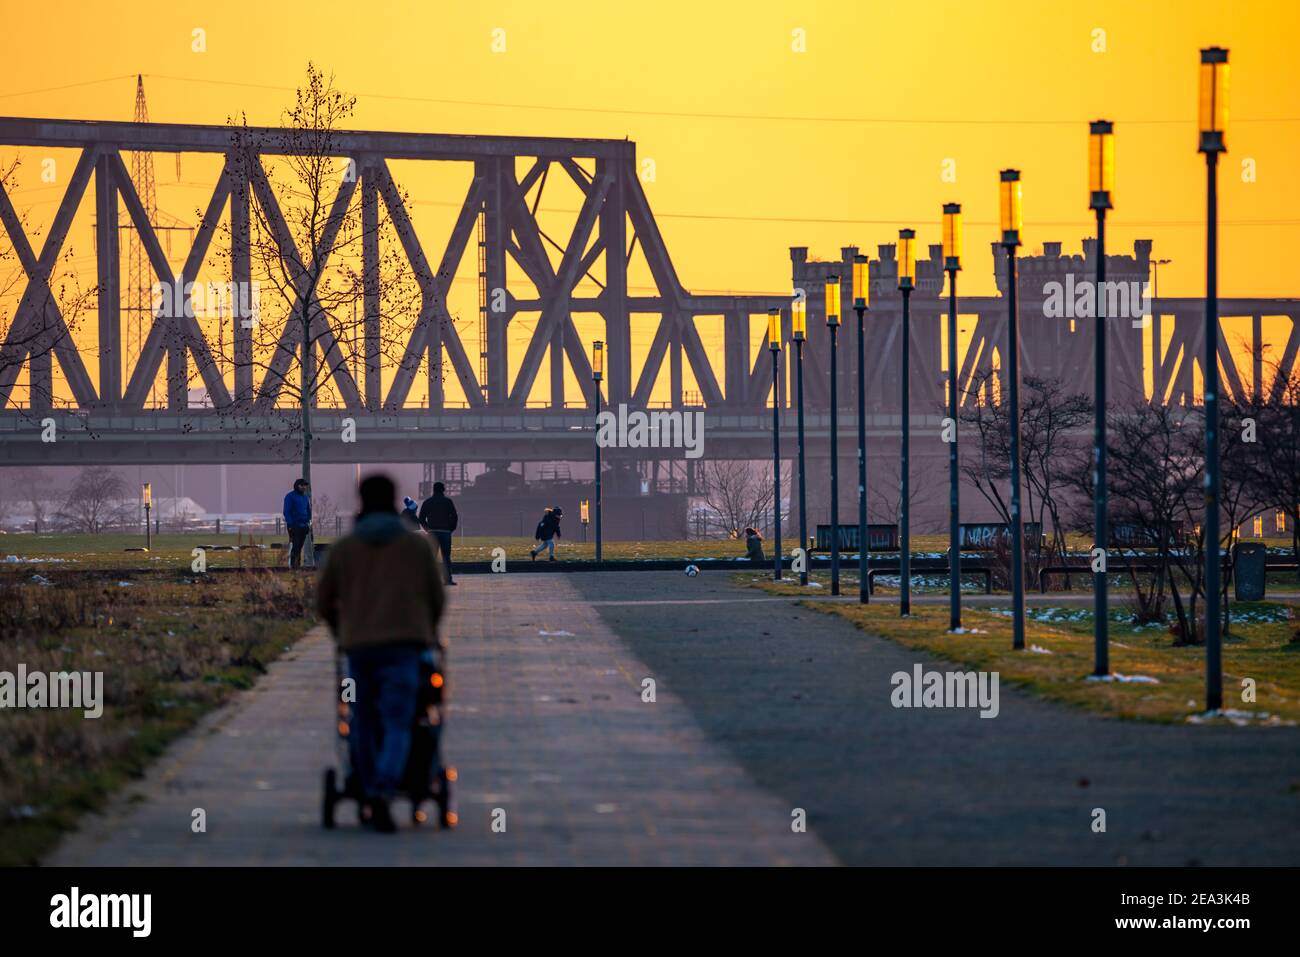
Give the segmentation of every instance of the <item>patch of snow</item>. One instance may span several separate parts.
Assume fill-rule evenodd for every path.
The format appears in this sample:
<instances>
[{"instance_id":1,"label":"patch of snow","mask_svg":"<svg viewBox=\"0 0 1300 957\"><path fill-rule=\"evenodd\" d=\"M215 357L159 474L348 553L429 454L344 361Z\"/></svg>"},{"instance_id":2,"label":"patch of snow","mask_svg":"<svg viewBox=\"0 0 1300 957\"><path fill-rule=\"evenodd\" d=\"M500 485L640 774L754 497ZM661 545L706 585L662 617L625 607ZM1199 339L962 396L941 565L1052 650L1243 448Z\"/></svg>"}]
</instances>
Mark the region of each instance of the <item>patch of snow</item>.
<instances>
[{"instance_id":1,"label":"patch of snow","mask_svg":"<svg viewBox=\"0 0 1300 957\"><path fill-rule=\"evenodd\" d=\"M1086 681L1130 683L1136 683L1159 684L1159 680L1149 676L1141 675L1125 675L1118 672L1102 676L1092 675L1087 676Z\"/></svg>"},{"instance_id":2,"label":"patch of snow","mask_svg":"<svg viewBox=\"0 0 1300 957\"><path fill-rule=\"evenodd\" d=\"M1035 644L1031 644L1028 649L1032 653L1046 654L1050 655L1054 653L1051 650L1043 648Z\"/></svg>"},{"instance_id":3,"label":"patch of snow","mask_svg":"<svg viewBox=\"0 0 1300 957\"><path fill-rule=\"evenodd\" d=\"M1217 718L1223 718L1235 726L1241 727L1256 723L1261 725L1294 727L1298 723L1293 720L1286 720L1277 715L1266 712L1245 711L1238 709L1217 709L1187 716L1186 722L1194 724L1204 724L1213 722Z\"/></svg>"}]
</instances>

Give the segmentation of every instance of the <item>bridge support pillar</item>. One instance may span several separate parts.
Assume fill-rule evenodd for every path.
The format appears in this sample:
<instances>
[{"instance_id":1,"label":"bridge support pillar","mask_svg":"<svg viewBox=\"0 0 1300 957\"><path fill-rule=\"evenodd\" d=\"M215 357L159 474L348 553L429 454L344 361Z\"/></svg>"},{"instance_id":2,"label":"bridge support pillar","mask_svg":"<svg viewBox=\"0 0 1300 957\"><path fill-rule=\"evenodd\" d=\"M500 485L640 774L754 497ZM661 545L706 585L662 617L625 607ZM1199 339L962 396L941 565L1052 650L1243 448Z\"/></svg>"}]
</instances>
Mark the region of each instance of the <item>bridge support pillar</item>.
<instances>
[{"instance_id":1,"label":"bridge support pillar","mask_svg":"<svg viewBox=\"0 0 1300 957\"><path fill-rule=\"evenodd\" d=\"M96 190L96 258L98 301L99 393L100 403L109 409L120 404L122 396L122 374L120 301L120 264L117 190L111 154L103 153L96 160L95 180Z\"/></svg>"},{"instance_id":2,"label":"bridge support pillar","mask_svg":"<svg viewBox=\"0 0 1300 957\"><path fill-rule=\"evenodd\" d=\"M608 399L611 405L628 402L633 390L630 339L630 320L627 305L627 245L626 228L627 220L623 178L630 173L628 164L599 158L596 162L596 176L612 175L613 179L600 212L599 221L600 238L604 245L606 287L602 295L605 324Z\"/></svg>"},{"instance_id":3,"label":"bridge support pillar","mask_svg":"<svg viewBox=\"0 0 1300 957\"><path fill-rule=\"evenodd\" d=\"M486 183L484 205L484 268L488 304L487 313L487 367L486 398L489 405L501 407L509 401L507 337L511 311L499 312L493 308L500 298L496 290L506 290L506 239L509 231L505 190L514 188L515 179L511 170L508 181L503 159L494 158L476 161L476 172ZM512 165L514 157L507 157Z\"/></svg>"}]
</instances>

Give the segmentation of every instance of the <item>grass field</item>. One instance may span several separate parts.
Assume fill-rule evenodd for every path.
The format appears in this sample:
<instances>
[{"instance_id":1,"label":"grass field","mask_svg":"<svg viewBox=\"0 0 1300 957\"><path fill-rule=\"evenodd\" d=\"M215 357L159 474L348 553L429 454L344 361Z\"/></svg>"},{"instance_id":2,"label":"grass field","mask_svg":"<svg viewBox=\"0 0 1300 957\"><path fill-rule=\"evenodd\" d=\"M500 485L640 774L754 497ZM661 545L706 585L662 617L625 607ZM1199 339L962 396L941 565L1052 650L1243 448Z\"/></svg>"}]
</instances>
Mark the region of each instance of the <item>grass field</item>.
<instances>
[{"instance_id":1,"label":"grass field","mask_svg":"<svg viewBox=\"0 0 1300 957\"><path fill-rule=\"evenodd\" d=\"M242 543L264 546L258 549L233 550L242 542L236 535L193 534L165 534L155 537L149 553L124 550L144 545L141 535L10 534L0 537L0 568L7 564L47 564L51 567L118 569L184 568L190 566L194 547L219 546L220 550L206 552L208 567L238 567L242 564L270 566L287 565L287 549L270 547L285 541L271 536L244 537ZM602 546L602 556L608 559L653 559L738 558L745 554L742 542L712 539L695 541L605 542ZM505 548L507 560L528 560L528 551L536 542L518 537L456 537L453 546L454 561L490 561L496 548ZM575 542L565 538L556 542L558 559L595 559L595 545L591 538L584 544L579 530ZM322 544L334 540L332 536L318 539ZM9 555L24 562L7 562Z\"/></svg>"},{"instance_id":2,"label":"grass field","mask_svg":"<svg viewBox=\"0 0 1300 957\"><path fill-rule=\"evenodd\" d=\"M1123 608L1112 608L1110 628L1110 672L1154 681L1088 681L1093 668L1093 624L1091 608L1085 606L1029 607L1025 629L1027 651L1013 652L1009 604L963 609L964 634L950 634L947 604L913 604L910 617L900 618L896 601L883 588L869 604L810 601L804 605L821 613L844 616L862 630L951 661L969 669L1000 672L1000 681L1023 687L1043 697L1120 718L1167 722L1199 721L1204 709L1204 647L1175 647L1168 631L1155 624L1136 628ZM1233 623L1223 645L1225 717L1212 719L1257 725L1300 722L1300 610L1294 602L1233 603ZM767 591L782 594L808 594L796 583L781 583L747 574L736 579ZM814 592L821 597L830 591L827 576L816 574L810 580L822 586ZM1243 701L1243 679L1253 679L1256 701ZM846 594L856 594L857 578L841 581Z\"/></svg>"},{"instance_id":3,"label":"grass field","mask_svg":"<svg viewBox=\"0 0 1300 957\"><path fill-rule=\"evenodd\" d=\"M288 551L284 538L271 535L242 537L232 534L215 535L211 533L163 534L153 538L150 552L125 550L144 546L142 535L104 534L45 534L15 533L0 536L0 567L45 565L73 569L108 569L137 570L187 568L193 563L193 548L217 546L205 556L209 568L262 567L288 566ZM604 541L602 548L603 557L612 560L658 559L664 560L739 559L745 551L743 542L719 539L676 541ZM507 561L526 560L534 540L518 537L457 537L453 545L454 561L490 561L496 548L504 548ZM564 560L595 559L595 548L590 528L584 544L580 527L565 530L574 537L557 540L557 558ZM946 553L947 535L913 535L913 554L940 555ZM1269 585L1296 586L1295 572L1277 572L1269 574ZM1113 578L1111 587L1126 588L1121 579ZM784 550L788 553L794 542L787 537ZM1268 545L1290 546L1282 541L1269 541ZM857 558L845 556L845 564L852 565ZM317 541L328 544L334 536L322 537ZM1075 588L1087 585L1076 580Z\"/></svg>"},{"instance_id":4,"label":"grass field","mask_svg":"<svg viewBox=\"0 0 1300 957\"><path fill-rule=\"evenodd\" d=\"M68 827L143 769L165 746L236 689L250 686L267 664L301 636L310 623L310 579L270 575L264 572L194 578L146 571L123 583L116 576L68 571L69 566L42 566L42 583L32 582L27 566L0 569L0 670L15 671L20 662L31 672L87 671L103 673L103 714L96 719L85 718L82 710L5 707L0 717L0 866L35 863Z\"/></svg>"}]
</instances>

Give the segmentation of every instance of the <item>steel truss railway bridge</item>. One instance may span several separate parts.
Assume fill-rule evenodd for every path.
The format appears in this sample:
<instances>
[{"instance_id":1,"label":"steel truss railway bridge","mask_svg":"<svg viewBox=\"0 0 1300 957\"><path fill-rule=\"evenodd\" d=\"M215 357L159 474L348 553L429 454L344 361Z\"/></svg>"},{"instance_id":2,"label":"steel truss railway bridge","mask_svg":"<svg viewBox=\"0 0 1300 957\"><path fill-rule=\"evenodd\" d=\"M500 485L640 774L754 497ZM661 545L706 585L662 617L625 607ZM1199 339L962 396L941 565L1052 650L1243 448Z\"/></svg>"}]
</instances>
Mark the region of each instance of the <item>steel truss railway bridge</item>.
<instances>
[{"instance_id":1,"label":"steel truss railway bridge","mask_svg":"<svg viewBox=\"0 0 1300 957\"><path fill-rule=\"evenodd\" d=\"M393 365L377 347L378 242L362 244L366 352L355 374L337 358L341 344L328 327L312 332L323 362L330 362L339 405L316 410L312 428L318 462L580 460L590 456L594 423L590 410L565 405L565 368L571 369L589 407L595 398L587 349L574 324L574 313L600 314L606 345L604 402L644 409L667 361L671 408L703 407L707 457L764 459L770 452L772 361L749 320L780 308L790 360L790 295L701 295L688 291L679 277L636 172L635 145L629 141L340 131L331 137L328 154L352 161L356 175L341 180L329 214L334 227L359 194L363 222L374 223L382 205L419 284L420 310ZM0 351L0 464L254 463L292 460L298 419L280 391L301 344L301 324L284 315L275 360L258 381L249 332L233 319L233 375L225 376L198 321L179 306L156 308L137 355L124 355L120 228L135 229L159 284L194 283L224 214L229 211L231 283L250 281L250 202L275 226L285 259L301 264L261 165L236 162L230 127L0 117L0 147L78 150L78 160L39 251L33 248L13 197L0 185L0 220L25 275L25 289ZM123 153L211 153L225 158L179 275L173 270L132 181ZM1145 348L1141 330L1121 330L1113 339L1113 396L1142 388L1145 367L1163 401L1190 403L1204 329L1203 301L1168 297L1153 301L1154 346ZM1089 276L1087 257L1059 256L1060 243L1049 243L1043 256L1021 260L1024 373L1055 376L1084 392L1091 380L1090 321L1041 320L1043 282L1068 270ZM882 246L873 260L868 353L868 433L879 440L897 434L900 308L892 246ZM944 394L940 329L946 313L938 247L932 247L912 298L913 430L937 436ZM445 248L428 250L418 238L390 162L413 160L468 164L473 173ZM79 206L93 184L98 300L93 349L71 335L49 289ZM808 289L809 340L805 350L809 441L823 456L828 432L827 342L820 291L827 272L841 275L847 304L852 246L833 262L810 262L804 249L792 248L792 287ZM503 307L482 309L483 342L467 348L451 320L445 300L478 228L480 288L506 290ZM963 386L996 369L1006 334L1005 301L998 296L961 298L961 314L976 321L961 371ZM1285 375L1293 368L1300 343L1300 300L1222 299L1221 317L1249 317L1257 357L1266 316L1288 321L1286 340L1271 342ZM572 230L557 240L543 232L536 213L548 175L569 177L584 197ZM1261 387L1261 368L1238 371L1226 339L1220 345L1227 391L1241 396ZM852 313L840 338L841 402L856 408ZM540 316L513 375L507 355L507 330L521 312ZM1138 242L1132 256L1108 256L1108 276L1148 278L1150 242ZM701 317L722 319L723 368L714 368L696 326ZM629 265L638 247L655 285L653 295L629 294ZM631 346L633 321L654 323L649 352L637 368ZM548 354L551 386L544 409L528 402ZM507 263L521 270L535 290L518 299L508 288ZM444 379L455 376L467 401L455 409L444 398ZM58 361L71 402L54 403L53 362ZM166 378L165 402L151 408L147 400L161 370ZM680 450L620 450L630 458L680 457ZM420 368L428 370L427 401L409 398ZM31 386L29 403L17 405L15 387L25 369ZM843 414L840 423L852 454L855 421ZM284 131L263 128L254 138L272 145ZM601 288L595 296L578 294L584 276ZM191 385L202 385L203 407L195 407ZM688 366L697 388L686 392L683 371Z\"/></svg>"}]
</instances>

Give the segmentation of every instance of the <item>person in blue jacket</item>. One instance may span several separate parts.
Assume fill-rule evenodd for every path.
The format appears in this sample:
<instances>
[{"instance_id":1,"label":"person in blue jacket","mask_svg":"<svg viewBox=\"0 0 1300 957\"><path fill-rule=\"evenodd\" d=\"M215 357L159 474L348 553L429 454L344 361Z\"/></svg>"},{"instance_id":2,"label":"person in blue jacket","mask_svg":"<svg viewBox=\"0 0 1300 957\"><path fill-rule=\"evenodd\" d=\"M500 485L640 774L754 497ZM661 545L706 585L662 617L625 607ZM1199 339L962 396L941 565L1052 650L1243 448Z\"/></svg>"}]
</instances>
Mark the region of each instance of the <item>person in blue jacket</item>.
<instances>
[{"instance_id":1,"label":"person in blue jacket","mask_svg":"<svg viewBox=\"0 0 1300 957\"><path fill-rule=\"evenodd\" d=\"M301 567L302 549L311 529L311 501L308 493L310 487L305 477L294 482L293 490L286 494L283 505L283 513L290 540L290 566L295 569Z\"/></svg>"}]
</instances>

